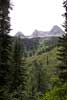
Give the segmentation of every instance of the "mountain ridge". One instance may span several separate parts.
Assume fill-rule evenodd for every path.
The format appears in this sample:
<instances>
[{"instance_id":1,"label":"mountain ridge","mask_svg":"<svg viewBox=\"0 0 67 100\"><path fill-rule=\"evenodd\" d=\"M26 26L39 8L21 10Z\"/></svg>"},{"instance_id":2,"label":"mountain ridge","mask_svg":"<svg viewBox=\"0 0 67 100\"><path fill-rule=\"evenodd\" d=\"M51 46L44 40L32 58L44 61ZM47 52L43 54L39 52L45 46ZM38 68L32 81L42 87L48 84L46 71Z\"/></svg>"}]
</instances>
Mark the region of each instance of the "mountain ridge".
<instances>
[{"instance_id":1,"label":"mountain ridge","mask_svg":"<svg viewBox=\"0 0 67 100\"><path fill-rule=\"evenodd\" d=\"M29 36L25 36L22 32L17 32L15 36L17 37L26 38L36 38L40 37L38 38L48 37L55 36L53 37L58 37L63 35L64 33L64 32L59 26L55 25L54 25L50 31L40 31L36 30L32 33L33 34Z\"/></svg>"}]
</instances>

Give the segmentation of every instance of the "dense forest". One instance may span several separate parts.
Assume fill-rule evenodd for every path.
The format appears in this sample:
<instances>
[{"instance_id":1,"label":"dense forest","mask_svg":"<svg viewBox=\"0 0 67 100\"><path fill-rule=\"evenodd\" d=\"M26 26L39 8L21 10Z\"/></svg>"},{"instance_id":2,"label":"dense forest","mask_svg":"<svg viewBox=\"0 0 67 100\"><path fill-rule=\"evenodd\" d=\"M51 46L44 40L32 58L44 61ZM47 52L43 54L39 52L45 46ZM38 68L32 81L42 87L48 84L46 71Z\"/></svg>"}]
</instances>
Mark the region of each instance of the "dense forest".
<instances>
[{"instance_id":1,"label":"dense forest","mask_svg":"<svg viewBox=\"0 0 67 100\"><path fill-rule=\"evenodd\" d=\"M47 39L45 38L33 38L27 39L29 38L24 38L24 39L19 36L20 37L13 36L13 37L9 35L11 29L10 26L10 15L9 17L10 12L13 8L12 3L11 5L10 0L0 0L0 100L67 100L67 0L63 2L63 7L65 8L65 12L63 16L65 17L65 22L63 26L65 30L64 35L60 37L48 37Z\"/></svg>"}]
</instances>

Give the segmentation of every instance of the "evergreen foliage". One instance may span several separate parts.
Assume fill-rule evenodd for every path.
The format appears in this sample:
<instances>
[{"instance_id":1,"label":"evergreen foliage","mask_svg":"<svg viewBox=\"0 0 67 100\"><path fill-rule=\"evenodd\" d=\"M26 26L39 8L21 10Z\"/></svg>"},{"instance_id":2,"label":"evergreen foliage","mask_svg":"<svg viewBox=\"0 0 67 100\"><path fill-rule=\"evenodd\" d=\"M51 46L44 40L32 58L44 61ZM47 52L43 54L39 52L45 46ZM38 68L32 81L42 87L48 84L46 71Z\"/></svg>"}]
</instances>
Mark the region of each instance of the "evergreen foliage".
<instances>
[{"instance_id":1,"label":"evergreen foliage","mask_svg":"<svg viewBox=\"0 0 67 100\"><path fill-rule=\"evenodd\" d=\"M65 33L62 38L61 36L59 39L59 44L60 47L58 55L58 60L56 57L57 47L57 43L56 41L58 38L55 40L54 36L53 38L52 36L52 40L47 41L43 40L43 43L40 43L40 39L39 38L27 39L22 39L19 37L10 37L8 33L10 32L10 21L9 12L11 8L10 0L0 0L0 100L38 100L66 100L67 98L67 77L67 0L65 0L63 4L66 11L64 15L65 17L65 23L64 25L65 29ZM59 78L56 71L57 70L55 66L57 66L58 64ZM65 84L61 85L61 83L62 82ZM55 41L53 45L52 44L53 41ZM13 39L13 43L12 41Z\"/></svg>"},{"instance_id":2,"label":"evergreen foliage","mask_svg":"<svg viewBox=\"0 0 67 100\"><path fill-rule=\"evenodd\" d=\"M20 39L21 41L20 36L19 38L15 38L13 49L13 63L12 64L13 68L13 72L12 76L13 74L12 78L11 91L12 92L14 93L13 98L15 98L20 99L21 97L21 99L24 98L25 94L25 86L26 82L25 84L26 80L26 72L25 61L23 57L22 56L22 50L21 45L20 41L21 43Z\"/></svg>"},{"instance_id":3,"label":"evergreen foliage","mask_svg":"<svg viewBox=\"0 0 67 100\"><path fill-rule=\"evenodd\" d=\"M10 0L0 0L0 99L3 100L8 100L5 98L7 98L6 94L8 93L10 85L11 79L10 81L11 74L10 76L11 69L10 71L11 67L11 55L10 57L11 53L10 55L11 49L11 39L9 35L8 34L10 31L10 22L9 11L11 8Z\"/></svg>"},{"instance_id":4,"label":"evergreen foliage","mask_svg":"<svg viewBox=\"0 0 67 100\"><path fill-rule=\"evenodd\" d=\"M67 84L65 84L58 87L54 87L51 91L46 92L46 94L41 98L36 99L39 100L67 100Z\"/></svg>"},{"instance_id":5,"label":"evergreen foliage","mask_svg":"<svg viewBox=\"0 0 67 100\"><path fill-rule=\"evenodd\" d=\"M59 76L61 80L63 83L66 82L67 82L67 0L65 0L63 3L65 10L64 17L65 15L65 22L63 26L64 26L65 30L65 33L62 38L61 36L59 39L59 43L60 49L59 48L58 58L61 62L61 65L59 65Z\"/></svg>"}]
</instances>

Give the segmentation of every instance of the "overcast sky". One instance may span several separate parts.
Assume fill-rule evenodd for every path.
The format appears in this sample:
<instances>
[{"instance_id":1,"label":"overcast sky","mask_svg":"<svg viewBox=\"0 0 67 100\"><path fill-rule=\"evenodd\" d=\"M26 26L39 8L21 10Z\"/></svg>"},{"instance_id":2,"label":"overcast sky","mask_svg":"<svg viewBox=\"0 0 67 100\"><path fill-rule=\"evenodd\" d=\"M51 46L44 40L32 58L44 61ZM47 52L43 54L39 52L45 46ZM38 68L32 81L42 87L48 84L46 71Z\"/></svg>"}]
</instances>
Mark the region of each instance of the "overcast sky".
<instances>
[{"instance_id":1,"label":"overcast sky","mask_svg":"<svg viewBox=\"0 0 67 100\"><path fill-rule=\"evenodd\" d=\"M53 25L57 25L61 27L61 23L62 25L64 20L62 16L61 16L64 12L64 10L62 6L63 6L63 0L12 0L12 2L14 6L12 11L11 12L11 16L10 14L11 18L11 23L13 31L11 31L12 36L13 35L17 33L16 32L20 31L26 35L28 35L32 34L32 32L36 29L42 31L49 31L52 27Z\"/></svg>"}]
</instances>

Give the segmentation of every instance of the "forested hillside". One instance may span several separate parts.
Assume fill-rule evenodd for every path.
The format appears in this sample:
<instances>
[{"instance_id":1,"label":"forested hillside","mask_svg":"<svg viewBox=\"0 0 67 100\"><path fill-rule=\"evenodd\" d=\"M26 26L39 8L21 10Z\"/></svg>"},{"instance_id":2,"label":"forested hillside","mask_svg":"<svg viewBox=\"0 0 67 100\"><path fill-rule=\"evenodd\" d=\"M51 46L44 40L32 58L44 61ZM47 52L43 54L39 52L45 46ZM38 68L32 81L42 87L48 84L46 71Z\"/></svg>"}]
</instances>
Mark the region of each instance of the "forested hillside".
<instances>
[{"instance_id":1,"label":"forested hillside","mask_svg":"<svg viewBox=\"0 0 67 100\"><path fill-rule=\"evenodd\" d=\"M55 26L50 32L52 34L54 35L49 35L45 37L41 36L41 33L44 34L40 31L36 31L36 34L33 34L34 37L29 38L24 36L24 35L20 33L20 36L18 34L14 36L13 37L9 35L11 29L10 28L10 19L9 14L11 9L12 11L12 5L10 2L10 0L0 0L0 100L67 100L67 0L63 2L63 5L65 9L65 13L64 14L65 18L65 22L63 26L65 27L65 34L62 30L63 34L62 35L60 34L60 38L58 34L61 33L60 30L62 29L60 29L57 34L57 29L59 27ZM40 35L38 36L36 38L36 35ZM56 30L54 30L55 28ZM22 35L22 38L21 36Z\"/></svg>"}]
</instances>

